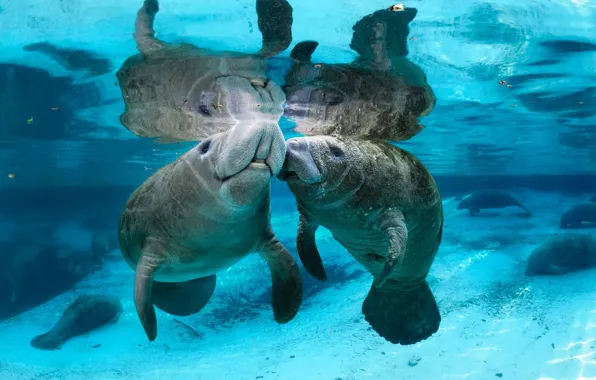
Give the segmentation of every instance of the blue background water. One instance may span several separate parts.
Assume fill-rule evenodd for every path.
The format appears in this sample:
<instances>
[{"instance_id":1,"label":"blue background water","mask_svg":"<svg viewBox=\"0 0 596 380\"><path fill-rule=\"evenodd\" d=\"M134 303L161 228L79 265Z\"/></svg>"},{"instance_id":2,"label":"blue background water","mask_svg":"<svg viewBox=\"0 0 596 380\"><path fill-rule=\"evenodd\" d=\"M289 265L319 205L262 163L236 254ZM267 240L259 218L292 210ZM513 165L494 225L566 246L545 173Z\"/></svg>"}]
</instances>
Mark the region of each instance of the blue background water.
<instances>
[{"instance_id":1,"label":"blue background water","mask_svg":"<svg viewBox=\"0 0 596 380\"><path fill-rule=\"evenodd\" d=\"M439 332L427 341L411 347L393 346L375 335L361 318L360 305L370 285L370 278L324 230L317 237L330 275L328 284L318 284L305 275L305 304L297 319L285 327L273 323L268 305L268 273L258 258L248 258L218 278L218 287L211 305L201 315L180 319L160 313L160 338L150 345L145 339L132 303L132 271L121 261L117 248L112 253L115 259L64 294L0 324L0 379L118 379L122 378L167 379L360 379L493 378L499 373L510 379L596 379L596 292L593 270L551 278L526 278L523 274L526 256L549 235L561 233L557 224L562 211L596 192L596 5L591 1L540 1L450 2L425 0L405 4L419 9L416 19L410 24L409 58L423 68L438 99L434 111L422 120L426 127L419 136L398 145L417 155L437 179L445 205L445 234L429 278L444 318ZM126 58L136 52L131 32L139 1L3 0L0 4L0 232L3 256L23 255L52 244L77 255L87 253L93 232L115 233L115 222L130 192L156 170L189 148L193 144L160 144L136 137L118 122L123 105L114 74ZM202 47L250 52L257 50L261 42L252 1L223 1L197 4L182 0L162 1L155 27L161 39L189 42ZM382 1L294 1L293 43L311 38L321 42L313 59L329 63L349 62L355 57L349 46L353 24L365 15L390 5ZM125 311L118 324L68 342L59 352L41 352L29 347L30 338L50 328L68 303L85 291L120 295ZM500 210L470 219L465 211L455 212L456 198L482 188L505 188L535 212L533 218L521 218L517 210ZM108 63L96 72L67 69L45 55L23 49L28 44L45 41L65 48L90 50ZM273 184L273 228L294 255L297 217L292 196L282 182ZM199 337L175 320L182 320L200 333ZM282 126L290 137L291 124L284 120ZM407 364L413 357L422 358L415 367ZM594 235L593 228L580 231Z\"/></svg>"}]
</instances>

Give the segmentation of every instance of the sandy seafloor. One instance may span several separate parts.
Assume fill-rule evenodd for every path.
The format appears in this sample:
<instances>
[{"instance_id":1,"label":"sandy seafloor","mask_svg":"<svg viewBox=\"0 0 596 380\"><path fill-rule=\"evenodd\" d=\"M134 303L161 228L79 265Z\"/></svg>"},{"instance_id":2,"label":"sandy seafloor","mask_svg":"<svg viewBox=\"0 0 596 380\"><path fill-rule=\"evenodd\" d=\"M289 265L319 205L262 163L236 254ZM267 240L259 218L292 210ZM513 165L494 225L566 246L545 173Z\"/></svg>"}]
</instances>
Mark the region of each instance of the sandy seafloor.
<instances>
[{"instance_id":1,"label":"sandy seafloor","mask_svg":"<svg viewBox=\"0 0 596 380\"><path fill-rule=\"evenodd\" d=\"M533 210L533 217L524 217L522 210L514 208L482 212L481 216L469 217L467 211L455 211L455 198L444 198L446 219L443 242L428 278L444 318L439 331L429 339L412 346L392 345L376 335L363 319L360 309L371 283L369 274L353 275L359 266L323 229L316 236L326 266L335 266L341 275L349 275L350 280L339 281L306 299L297 317L287 325L276 325L267 302L263 302L263 291L269 284L267 269L257 256L250 257L218 277L218 287L210 304L198 316L175 318L158 310L159 331L157 340L149 344L137 318L132 299L133 271L116 257L105 268L78 285L75 290L62 295L39 307L0 324L0 380L157 379L298 380L311 379L332 380L379 379L488 379L545 380L596 379L596 269L554 277L524 277L525 258L548 234L568 233L558 228L559 216L567 207L588 197L512 190L512 194ZM59 351L38 351L28 344L32 337L51 328L67 304L79 294L92 292L119 295L125 310L118 323L68 341ZM297 216L289 198L274 201L273 219L274 230L293 253ZM582 233L596 233L596 229L581 229ZM190 325L194 332L174 320ZM414 367L407 363L420 359Z\"/></svg>"}]
</instances>

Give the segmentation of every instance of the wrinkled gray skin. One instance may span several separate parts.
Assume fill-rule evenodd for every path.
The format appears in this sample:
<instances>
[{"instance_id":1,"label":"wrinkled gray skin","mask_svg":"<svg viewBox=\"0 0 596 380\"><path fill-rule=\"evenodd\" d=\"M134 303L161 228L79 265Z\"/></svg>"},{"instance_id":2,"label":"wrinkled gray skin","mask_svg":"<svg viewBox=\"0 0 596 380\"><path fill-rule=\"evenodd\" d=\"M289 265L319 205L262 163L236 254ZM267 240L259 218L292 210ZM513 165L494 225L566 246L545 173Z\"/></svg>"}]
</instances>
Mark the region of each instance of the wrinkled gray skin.
<instances>
[{"instance_id":1,"label":"wrinkled gray skin","mask_svg":"<svg viewBox=\"0 0 596 380\"><path fill-rule=\"evenodd\" d=\"M122 312L122 306L119 299L111 296L97 295L82 295L77 298L64 312L54 327L46 333L37 336L32 339L30 343L32 347L42 350L55 350L60 349L65 342L74 337L99 328L107 324L116 322L119 318Z\"/></svg>"},{"instance_id":2,"label":"wrinkled gray skin","mask_svg":"<svg viewBox=\"0 0 596 380\"><path fill-rule=\"evenodd\" d=\"M298 253L306 269L313 277L323 280L327 278L315 241L315 232L320 225L330 230L336 240L350 252L374 277L374 282L361 308L366 319L377 333L392 343L413 344L429 337L438 330L441 318L433 295L425 279L441 243L443 220L443 209L440 195L434 179L418 159L407 152L388 143L327 136L292 138L286 141L286 160L278 178L286 181L296 198L300 219L297 240Z\"/></svg>"},{"instance_id":3,"label":"wrinkled gray skin","mask_svg":"<svg viewBox=\"0 0 596 380\"><path fill-rule=\"evenodd\" d=\"M587 202L583 202L571 207L563 213L560 219L560 228L564 229L567 228L579 228L582 223L594 224L596 228L596 202L589 201Z\"/></svg>"},{"instance_id":4,"label":"wrinkled gray skin","mask_svg":"<svg viewBox=\"0 0 596 380\"><path fill-rule=\"evenodd\" d=\"M287 98L284 114L297 122L296 131L306 135L335 135L393 140L398 141L407 140L419 133L424 127L418 122L418 118L429 114L436 103L434 94L422 69L406 58L409 24L417 14L417 9L407 8L402 11L380 10L363 18L354 25L354 31L350 47L359 55L352 63L344 64L312 63L311 57L318 44L312 40L297 44L290 54L297 62L291 69L285 79L286 83L283 88Z\"/></svg>"},{"instance_id":5,"label":"wrinkled gray skin","mask_svg":"<svg viewBox=\"0 0 596 380\"><path fill-rule=\"evenodd\" d=\"M125 260L136 272L134 286L134 300L138 314L149 340L153 341L157 335L157 323L154 305L173 315L189 315L199 312L209 300L215 288L215 274L230 267L250 253L257 252L266 260L271 272L273 285L272 301L275 320L280 323L289 322L298 311L302 298L302 280L294 260L274 235L270 223L270 186L272 179L281 169L285 154L283 135L276 123L238 124L230 130L209 137L175 161L165 166L150 177L131 195L120 218L119 231L120 247Z\"/></svg>"},{"instance_id":6,"label":"wrinkled gray skin","mask_svg":"<svg viewBox=\"0 0 596 380\"><path fill-rule=\"evenodd\" d=\"M520 202L512 196L504 192L496 190L481 190L473 193L461 201L457 207L457 210L461 210L468 209L471 216L477 213L482 209L503 208L511 206L516 206L526 211L531 216L531 211Z\"/></svg>"},{"instance_id":7,"label":"wrinkled gray skin","mask_svg":"<svg viewBox=\"0 0 596 380\"><path fill-rule=\"evenodd\" d=\"M159 142L199 141L213 134L225 131L239 122L260 120L277 122L282 115L285 96L279 86L265 77L265 58L276 54L287 48L291 41L292 7L284 0L257 0L258 25L263 37L262 49L255 54L248 54L202 49L189 44L171 45L156 38L153 27L155 15L158 11L158 0L146 0L137 14L134 37L140 54L128 58L117 73L118 79L125 105L125 110L120 119L123 125L138 136L157 138Z\"/></svg>"},{"instance_id":8,"label":"wrinkled gray skin","mask_svg":"<svg viewBox=\"0 0 596 380\"><path fill-rule=\"evenodd\" d=\"M533 251L528 258L527 267L525 274L528 276L545 275L560 275L571 272L596 267L596 240L591 236L584 234L565 234L551 237L544 243Z\"/></svg>"}]
</instances>

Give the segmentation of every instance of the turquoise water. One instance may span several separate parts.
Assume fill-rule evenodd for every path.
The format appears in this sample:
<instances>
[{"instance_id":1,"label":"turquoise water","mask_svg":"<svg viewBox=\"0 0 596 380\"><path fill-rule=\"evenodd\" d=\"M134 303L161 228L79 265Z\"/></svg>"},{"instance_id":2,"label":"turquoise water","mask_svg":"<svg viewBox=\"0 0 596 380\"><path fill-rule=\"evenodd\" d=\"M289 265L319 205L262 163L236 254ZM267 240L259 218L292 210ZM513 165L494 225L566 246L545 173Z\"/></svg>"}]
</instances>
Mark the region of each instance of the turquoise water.
<instances>
[{"instance_id":1,"label":"turquoise water","mask_svg":"<svg viewBox=\"0 0 596 380\"><path fill-rule=\"evenodd\" d=\"M135 19L143 1L0 1L0 301L0 379L342 379L596 379L596 269L578 263L596 257L596 248L589 246L555 275L525 276L531 252L555 236L585 235L596 237L594 224L586 223L569 230L560 227L561 216L572 207L586 203L596 192L596 6L591 0L463 2L414 1L404 6L418 10L407 35L407 59L422 71L437 101L431 112L419 119L425 128L410 139L394 143L417 157L435 179L443 204L444 226L440 245L427 277L442 317L438 332L412 345L393 344L379 336L363 317L362 305L374 278L336 241L328 229L320 227L315 238L327 272L327 282L318 281L305 270L296 250L298 215L295 198L285 182L274 178L271 187L271 224L274 232L296 261L302 277L303 302L296 316L287 324L276 324L271 312L269 269L259 255L252 254L217 274L216 292L203 310L192 316L176 316L157 309L159 335L150 343L141 326L133 298L134 272L123 259L118 241L118 219L131 193L153 174L195 146L197 141L166 143L135 134L120 122L125 105L116 74L127 58L138 53L133 36ZM162 0L154 25L159 40L249 54L260 50L261 41L254 1L189 2L185 0ZM292 40L289 48L268 60L268 76L280 83L291 64L290 52L299 41L315 40L319 43L311 61L328 65L351 63L358 55L350 47L354 24L364 17L393 5L382 1L291 1L293 11ZM51 329L74 299L85 294L105 294L119 299L123 310L117 321L66 341L59 350L38 350L30 344L32 338ZM518 200L533 213L514 207L483 209L475 216L457 207L463 197L480 190L501 190ZM296 121L286 115L277 121L286 139L300 135ZM571 244L558 255L569 258L575 251Z\"/></svg>"}]
</instances>

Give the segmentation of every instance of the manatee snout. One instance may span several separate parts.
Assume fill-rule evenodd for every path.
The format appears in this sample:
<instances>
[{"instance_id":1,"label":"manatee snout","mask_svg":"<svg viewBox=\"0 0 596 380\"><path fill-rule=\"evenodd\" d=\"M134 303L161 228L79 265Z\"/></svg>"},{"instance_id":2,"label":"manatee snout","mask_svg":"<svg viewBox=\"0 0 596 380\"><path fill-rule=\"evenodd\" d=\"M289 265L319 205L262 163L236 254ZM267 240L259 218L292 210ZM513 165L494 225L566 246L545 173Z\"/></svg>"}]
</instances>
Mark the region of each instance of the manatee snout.
<instances>
[{"instance_id":1,"label":"manatee snout","mask_svg":"<svg viewBox=\"0 0 596 380\"><path fill-rule=\"evenodd\" d=\"M321 171L319 169L314 159L311 149L311 142L304 138L293 138L286 141L286 154L283 167L278 178L282 180L286 181L294 177L296 177L303 182L311 184L320 182L323 180Z\"/></svg>"},{"instance_id":2,"label":"manatee snout","mask_svg":"<svg viewBox=\"0 0 596 380\"><path fill-rule=\"evenodd\" d=\"M248 205L267 194L272 180L280 171L284 161L285 153L285 145L282 132L276 123L260 121L255 123L240 123L230 130L218 153L214 158L216 175L222 182L221 193L228 202L241 206Z\"/></svg>"}]
</instances>

